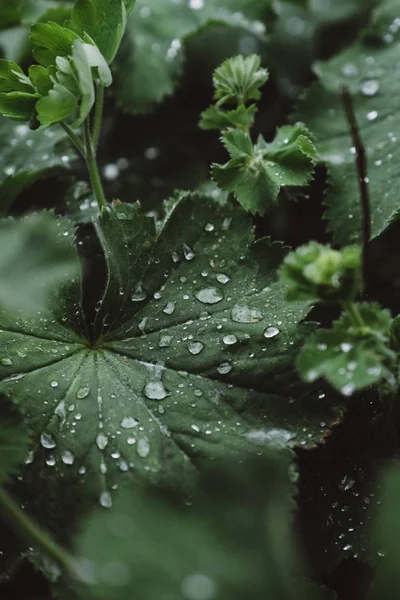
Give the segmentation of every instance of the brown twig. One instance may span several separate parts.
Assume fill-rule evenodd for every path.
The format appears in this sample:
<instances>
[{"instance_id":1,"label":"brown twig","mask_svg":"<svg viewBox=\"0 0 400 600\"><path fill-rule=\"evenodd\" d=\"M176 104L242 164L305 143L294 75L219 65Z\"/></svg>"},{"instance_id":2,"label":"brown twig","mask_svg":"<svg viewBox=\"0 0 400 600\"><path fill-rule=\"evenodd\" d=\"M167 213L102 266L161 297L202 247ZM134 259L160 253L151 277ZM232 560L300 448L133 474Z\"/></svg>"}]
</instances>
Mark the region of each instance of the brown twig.
<instances>
[{"instance_id":1,"label":"brown twig","mask_svg":"<svg viewBox=\"0 0 400 600\"><path fill-rule=\"evenodd\" d=\"M348 87L343 85L342 90L343 103L350 130L351 135L356 154L356 165L358 173L362 222L362 264L364 285L364 289L367 281L368 257L368 249L371 236L371 216L367 169L367 159L365 147L361 139L359 130L354 110L352 98L350 93Z\"/></svg>"}]
</instances>

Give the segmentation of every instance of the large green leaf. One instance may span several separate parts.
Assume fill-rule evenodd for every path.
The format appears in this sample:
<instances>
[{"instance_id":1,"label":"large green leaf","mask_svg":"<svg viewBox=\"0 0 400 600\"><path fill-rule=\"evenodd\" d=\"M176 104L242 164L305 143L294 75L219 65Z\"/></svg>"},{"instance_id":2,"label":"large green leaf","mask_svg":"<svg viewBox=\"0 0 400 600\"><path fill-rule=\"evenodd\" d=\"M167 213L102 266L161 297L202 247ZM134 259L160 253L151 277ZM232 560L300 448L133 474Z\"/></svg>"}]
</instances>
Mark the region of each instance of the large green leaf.
<instances>
[{"instance_id":1,"label":"large green leaf","mask_svg":"<svg viewBox=\"0 0 400 600\"><path fill-rule=\"evenodd\" d=\"M358 125L367 151L372 220L372 234L374 238L385 230L399 206L399 193L400 181L396 164L399 158L398 130L395 117L399 87L397 74L400 56L400 31L396 24L400 9L400 3L396 0L381 7L374 24L374 34L365 35L359 42L327 62L319 62L315 67L319 80L311 89L305 100L301 104L296 116L305 121L316 136L320 153L328 167L330 179L326 200L326 218L336 240L343 244L358 240L361 235L361 218L357 175L354 152L343 108L341 89L343 83L348 86L353 97Z\"/></svg>"},{"instance_id":2,"label":"large green leaf","mask_svg":"<svg viewBox=\"0 0 400 600\"><path fill-rule=\"evenodd\" d=\"M152 219L139 215L135 206L117 205L112 212L106 211L97 226L110 273L103 297L96 305L96 318L87 332L77 299L66 299L49 314L42 313L35 319L10 319L6 313L1 314L1 338L11 364L1 366L2 388L18 399L34 435L35 457L24 478L35 487L39 472L53 475L41 479L41 490L31 500L49 517L45 507L54 494L70 507L79 498L90 503L94 501L109 507L113 488L134 476L154 481L173 480L184 486L190 483L197 467L207 460L238 454L249 448L258 453L267 445L311 446L318 442L341 410L326 399L321 403L318 389L306 390L296 377L292 360L310 327L298 325L308 312L307 303L286 304L284 285L276 280L276 271L284 254L281 246L264 240L252 244L253 235L244 213L240 208L221 208L210 200L187 194L176 204L157 239ZM60 494L56 487L69 482L71 495Z\"/></svg>"},{"instance_id":3,"label":"large green leaf","mask_svg":"<svg viewBox=\"0 0 400 600\"><path fill-rule=\"evenodd\" d=\"M0 132L1 136L0 149L0 214L5 214L11 204L23 190L33 184L37 179L54 174L59 169L66 169L70 161L76 156L66 142L66 135L61 128L47 131L31 131L27 124L18 124L0 116Z\"/></svg>"},{"instance_id":4,"label":"large green leaf","mask_svg":"<svg viewBox=\"0 0 400 600\"><path fill-rule=\"evenodd\" d=\"M294 568L301 572L299 559L290 530L292 502L296 487L289 480L290 457L283 453L252 463L248 461L240 467L228 463L223 470L216 470L204 480L201 492L190 510L166 498L129 489L119 495L114 510L105 516L98 510L86 526L78 544L78 553L90 567L91 589L94 598L105 600L120 600L130 597L142 597L148 600L156 600L161 597L193 600L217 598L234 600L267 598L283 600L322 599L317 589L306 587L301 579L296 580Z\"/></svg>"},{"instance_id":5,"label":"large green leaf","mask_svg":"<svg viewBox=\"0 0 400 600\"><path fill-rule=\"evenodd\" d=\"M155 104L174 91L177 79L181 75L183 67L183 46L186 39L194 35L209 24L217 24L243 28L258 36L262 36L265 28L261 22L248 20L242 13L230 8L229 3L222 8L221 3L214 0L184 3L167 3L163 0L139 0L136 5L127 22L126 34L116 63L117 85L117 94L120 105L129 112L145 113L151 110Z\"/></svg>"}]
</instances>

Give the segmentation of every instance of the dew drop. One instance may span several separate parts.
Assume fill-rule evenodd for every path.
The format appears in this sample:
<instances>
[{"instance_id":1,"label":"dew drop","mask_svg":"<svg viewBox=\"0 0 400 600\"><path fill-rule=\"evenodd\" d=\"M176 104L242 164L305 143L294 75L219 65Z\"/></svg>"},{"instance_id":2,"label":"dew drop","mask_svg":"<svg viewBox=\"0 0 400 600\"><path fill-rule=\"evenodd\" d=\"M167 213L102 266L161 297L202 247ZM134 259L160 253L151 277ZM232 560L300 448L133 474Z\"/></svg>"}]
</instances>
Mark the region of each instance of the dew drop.
<instances>
[{"instance_id":1,"label":"dew drop","mask_svg":"<svg viewBox=\"0 0 400 600\"><path fill-rule=\"evenodd\" d=\"M238 339L235 335L231 334L229 334L223 337L223 343L227 345L232 345L236 343L237 343Z\"/></svg>"},{"instance_id":2,"label":"dew drop","mask_svg":"<svg viewBox=\"0 0 400 600\"><path fill-rule=\"evenodd\" d=\"M42 433L40 437L40 441L42 446L47 449L52 449L56 447L56 443L54 438L51 434L47 433Z\"/></svg>"},{"instance_id":3,"label":"dew drop","mask_svg":"<svg viewBox=\"0 0 400 600\"><path fill-rule=\"evenodd\" d=\"M135 302L139 302L145 300L147 296L147 293L140 283L135 288L131 296L131 300Z\"/></svg>"},{"instance_id":4,"label":"dew drop","mask_svg":"<svg viewBox=\"0 0 400 600\"><path fill-rule=\"evenodd\" d=\"M61 456L62 462L67 465L72 465L74 462L75 458L72 452L70 451L64 451Z\"/></svg>"},{"instance_id":5,"label":"dew drop","mask_svg":"<svg viewBox=\"0 0 400 600\"><path fill-rule=\"evenodd\" d=\"M53 455L49 455L46 459L46 464L49 466L54 466L56 463L55 457Z\"/></svg>"},{"instance_id":6,"label":"dew drop","mask_svg":"<svg viewBox=\"0 0 400 600\"><path fill-rule=\"evenodd\" d=\"M340 349L343 351L341 352L348 353L352 348L352 344L345 342L340 344Z\"/></svg>"},{"instance_id":7,"label":"dew drop","mask_svg":"<svg viewBox=\"0 0 400 600\"><path fill-rule=\"evenodd\" d=\"M227 275L223 273L219 273L215 275L218 282L224 285L228 283L230 281L230 277Z\"/></svg>"},{"instance_id":8,"label":"dew drop","mask_svg":"<svg viewBox=\"0 0 400 600\"><path fill-rule=\"evenodd\" d=\"M196 355L200 353L203 349L204 348L204 344L200 342L196 341L195 341L188 343L188 349L191 354Z\"/></svg>"},{"instance_id":9,"label":"dew drop","mask_svg":"<svg viewBox=\"0 0 400 600\"><path fill-rule=\"evenodd\" d=\"M110 492L106 491L104 491L100 494L99 499L99 504L105 508L111 508L112 506L112 498Z\"/></svg>"},{"instance_id":10,"label":"dew drop","mask_svg":"<svg viewBox=\"0 0 400 600\"><path fill-rule=\"evenodd\" d=\"M51 387L54 388L58 387L58 385L59 385L57 381L53 380L50 384Z\"/></svg>"},{"instance_id":11,"label":"dew drop","mask_svg":"<svg viewBox=\"0 0 400 600\"><path fill-rule=\"evenodd\" d=\"M231 364L227 362L222 362L217 368L218 373L223 374L228 374L232 369L232 368Z\"/></svg>"},{"instance_id":12,"label":"dew drop","mask_svg":"<svg viewBox=\"0 0 400 600\"><path fill-rule=\"evenodd\" d=\"M151 381L146 384L143 392L146 397L153 400L161 400L167 397L168 394L162 382L160 381Z\"/></svg>"},{"instance_id":13,"label":"dew drop","mask_svg":"<svg viewBox=\"0 0 400 600\"><path fill-rule=\"evenodd\" d=\"M345 396L351 396L355 389L355 385L352 383L348 383L341 388L341 393Z\"/></svg>"},{"instance_id":14,"label":"dew drop","mask_svg":"<svg viewBox=\"0 0 400 600\"><path fill-rule=\"evenodd\" d=\"M198 573L194 573L185 578L182 583L181 588L183 596L189 600L210 600L216 595L217 587L213 579L203 574Z\"/></svg>"},{"instance_id":15,"label":"dew drop","mask_svg":"<svg viewBox=\"0 0 400 600\"><path fill-rule=\"evenodd\" d=\"M0 362L3 366L11 366L13 363L11 359L7 357L5 357L1 359Z\"/></svg>"},{"instance_id":16,"label":"dew drop","mask_svg":"<svg viewBox=\"0 0 400 600\"><path fill-rule=\"evenodd\" d=\"M193 260L195 258L195 254L191 248L188 245L184 244L183 245L183 251L185 259L189 261Z\"/></svg>"},{"instance_id":17,"label":"dew drop","mask_svg":"<svg viewBox=\"0 0 400 600\"><path fill-rule=\"evenodd\" d=\"M364 96L371 97L376 95L379 90L380 85L378 80L374 79L367 79L363 81L362 81L360 85L361 92Z\"/></svg>"},{"instance_id":18,"label":"dew drop","mask_svg":"<svg viewBox=\"0 0 400 600\"><path fill-rule=\"evenodd\" d=\"M205 226L205 231L210 232L214 231L215 228L213 224L211 223L207 223Z\"/></svg>"},{"instance_id":19,"label":"dew drop","mask_svg":"<svg viewBox=\"0 0 400 600\"><path fill-rule=\"evenodd\" d=\"M176 302L168 302L163 309L163 312L166 314L170 315L174 313L176 305Z\"/></svg>"},{"instance_id":20,"label":"dew drop","mask_svg":"<svg viewBox=\"0 0 400 600\"><path fill-rule=\"evenodd\" d=\"M367 113L367 120L369 121L373 121L377 119L378 115L378 111L374 110Z\"/></svg>"},{"instance_id":21,"label":"dew drop","mask_svg":"<svg viewBox=\"0 0 400 600\"><path fill-rule=\"evenodd\" d=\"M106 447L108 443L108 439L106 435L103 433L101 432L97 435L96 440L96 444L100 450L104 450Z\"/></svg>"},{"instance_id":22,"label":"dew drop","mask_svg":"<svg viewBox=\"0 0 400 600\"><path fill-rule=\"evenodd\" d=\"M216 304L224 299L222 292L215 287L207 287L209 288L204 288L195 293L195 297L201 302L207 304Z\"/></svg>"},{"instance_id":23,"label":"dew drop","mask_svg":"<svg viewBox=\"0 0 400 600\"><path fill-rule=\"evenodd\" d=\"M78 399L82 399L86 398L89 394L90 391L90 387L88 386L82 386L77 390L76 394L76 398Z\"/></svg>"},{"instance_id":24,"label":"dew drop","mask_svg":"<svg viewBox=\"0 0 400 600\"><path fill-rule=\"evenodd\" d=\"M138 456L142 458L146 458L149 455L150 451L150 447L149 443L146 439L142 438L137 441L136 449Z\"/></svg>"},{"instance_id":25,"label":"dew drop","mask_svg":"<svg viewBox=\"0 0 400 600\"><path fill-rule=\"evenodd\" d=\"M268 327L264 332L264 337L268 338L272 338L278 335L280 331L279 330L277 327Z\"/></svg>"},{"instance_id":26,"label":"dew drop","mask_svg":"<svg viewBox=\"0 0 400 600\"><path fill-rule=\"evenodd\" d=\"M170 346L173 339L173 336L168 334L160 334L160 338L158 344L159 347L168 347Z\"/></svg>"},{"instance_id":27,"label":"dew drop","mask_svg":"<svg viewBox=\"0 0 400 600\"><path fill-rule=\"evenodd\" d=\"M124 417L121 422L121 427L125 429L131 429L137 426L140 423L135 418L131 417Z\"/></svg>"},{"instance_id":28,"label":"dew drop","mask_svg":"<svg viewBox=\"0 0 400 600\"><path fill-rule=\"evenodd\" d=\"M199 10L203 8L204 6L204 0L189 0L189 7L193 10Z\"/></svg>"},{"instance_id":29,"label":"dew drop","mask_svg":"<svg viewBox=\"0 0 400 600\"><path fill-rule=\"evenodd\" d=\"M263 318L263 314L259 310L253 309L245 305L238 305L232 308L231 317L233 321L240 323L255 323L259 321Z\"/></svg>"},{"instance_id":30,"label":"dew drop","mask_svg":"<svg viewBox=\"0 0 400 600\"><path fill-rule=\"evenodd\" d=\"M285 447L289 441L295 437L295 434L285 429L281 428L275 428L268 430L253 430L245 434L244 437L250 441L259 445L265 445L273 447L280 448Z\"/></svg>"}]
</instances>

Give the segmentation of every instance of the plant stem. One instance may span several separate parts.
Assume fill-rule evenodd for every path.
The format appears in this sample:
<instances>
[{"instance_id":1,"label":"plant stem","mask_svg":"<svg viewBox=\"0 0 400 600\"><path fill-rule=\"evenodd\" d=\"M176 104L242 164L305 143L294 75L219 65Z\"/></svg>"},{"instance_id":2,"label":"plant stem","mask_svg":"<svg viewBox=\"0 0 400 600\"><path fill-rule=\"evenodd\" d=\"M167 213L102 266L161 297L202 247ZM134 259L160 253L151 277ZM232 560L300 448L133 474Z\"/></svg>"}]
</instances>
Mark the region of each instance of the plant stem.
<instances>
[{"instance_id":1,"label":"plant stem","mask_svg":"<svg viewBox=\"0 0 400 600\"><path fill-rule=\"evenodd\" d=\"M368 252L371 233L371 217L370 202L368 186L368 179L366 150L361 138L358 127L351 96L348 88L343 85L342 90L343 102L353 142L356 152L356 162L358 173L362 221L362 235L363 251L362 260L364 287L366 286L368 273Z\"/></svg>"},{"instance_id":2,"label":"plant stem","mask_svg":"<svg viewBox=\"0 0 400 600\"><path fill-rule=\"evenodd\" d=\"M74 561L48 534L34 523L20 507L4 488L0 487L0 515L5 518L16 531L30 543L38 548L46 554L52 559L64 570L70 575L76 578L77 573L74 567Z\"/></svg>"},{"instance_id":3,"label":"plant stem","mask_svg":"<svg viewBox=\"0 0 400 600\"><path fill-rule=\"evenodd\" d=\"M89 119L86 119L84 123L84 135L86 152L85 153L85 158L89 172L94 193L100 210L107 205L97 164L90 131Z\"/></svg>"},{"instance_id":4,"label":"plant stem","mask_svg":"<svg viewBox=\"0 0 400 600\"><path fill-rule=\"evenodd\" d=\"M365 323L358 309L357 305L353 302L348 302L343 304L343 308L349 313L353 320L356 325L363 328L365 327Z\"/></svg>"},{"instance_id":5,"label":"plant stem","mask_svg":"<svg viewBox=\"0 0 400 600\"><path fill-rule=\"evenodd\" d=\"M64 129L70 138L73 144L80 154L85 158L85 149L84 145L82 141L71 129L66 123L62 122L60 122L61 127Z\"/></svg>"},{"instance_id":6,"label":"plant stem","mask_svg":"<svg viewBox=\"0 0 400 600\"><path fill-rule=\"evenodd\" d=\"M96 100L94 117L93 126L93 131L92 136L94 149L97 150L100 134L102 122L103 113L104 95L104 86L99 82L96 89Z\"/></svg>"}]
</instances>

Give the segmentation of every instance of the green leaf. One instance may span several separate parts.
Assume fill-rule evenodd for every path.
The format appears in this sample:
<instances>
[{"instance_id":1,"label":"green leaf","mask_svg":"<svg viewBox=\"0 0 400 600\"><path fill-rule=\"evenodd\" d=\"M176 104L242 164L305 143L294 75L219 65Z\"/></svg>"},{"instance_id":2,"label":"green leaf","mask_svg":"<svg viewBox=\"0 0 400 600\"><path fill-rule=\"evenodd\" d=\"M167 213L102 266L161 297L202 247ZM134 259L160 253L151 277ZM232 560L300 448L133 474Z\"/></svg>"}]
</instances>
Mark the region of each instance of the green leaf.
<instances>
[{"instance_id":1,"label":"green leaf","mask_svg":"<svg viewBox=\"0 0 400 600\"><path fill-rule=\"evenodd\" d=\"M232 192L243 207L250 212L264 214L273 204L277 202L279 191L282 186L297 186L304 185L311 180L316 156L316 152L307 129L300 122L294 126L286 126L279 128L273 143L268 143L260 136L257 142L253 147L249 134L239 130L229 130L223 134L222 140L232 160L223 165L213 164L212 169L213 178L222 189Z\"/></svg>"},{"instance_id":2,"label":"green leaf","mask_svg":"<svg viewBox=\"0 0 400 600\"><path fill-rule=\"evenodd\" d=\"M315 68L319 81L314 85L298 109L296 117L304 121L316 136L320 155L328 167L330 179L325 203L327 208L325 215L336 240L342 244L353 243L361 238L361 216L357 173L348 124L344 114L341 90L343 84L348 86L353 98L356 116L362 140L367 152L372 224L372 237L378 236L386 229L398 207L398 175L396 165L400 157L398 140L400 133L393 118L397 108L398 80L392 75L400 60L400 31L395 28L385 28L385 39L380 39L367 35L337 56L326 62L318 62ZM398 16L398 2L382 4L379 13L391 25Z\"/></svg>"},{"instance_id":3,"label":"green leaf","mask_svg":"<svg viewBox=\"0 0 400 600\"><path fill-rule=\"evenodd\" d=\"M321 404L318 387L305 389L294 373L293 358L311 327L299 324L309 311L306 303L286 304L284 287L275 277L284 252L281 246L265 240L254 243L252 231L241 208L221 207L199 196L185 195L177 201L160 234L156 237L153 220L138 213L136 206L116 205L112 212L105 211L96 226L106 257L109 274L104 293L95 307L93 323L86 323L80 309L80 300L70 292L48 314L42 313L35 319L11 319L5 314L0 315L1 342L7 346L12 365L1 367L2 389L17 397L29 423L34 430L35 459L26 472L24 482L33 492L39 479L42 487L35 496L39 513L55 493L60 499L53 518L64 520L62 506L70 512L80 497L82 510L96 502L109 507L114 487L133 477L154 481L175 482L180 488L189 485L202 463L231 455L239 458L243 451L262 452L264 446L311 446L320 441L330 423L341 415L341 407L328 400ZM70 484L73 494L61 493ZM80 291L80 282L75 281L76 294Z\"/></svg>"},{"instance_id":4,"label":"green leaf","mask_svg":"<svg viewBox=\"0 0 400 600\"><path fill-rule=\"evenodd\" d=\"M0 59L0 92L25 92L23 93L31 92L29 81L27 81L23 71L15 62L2 59Z\"/></svg>"},{"instance_id":5,"label":"green leaf","mask_svg":"<svg viewBox=\"0 0 400 600\"><path fill-rule=\"evenodd\" d=\"M31 29L31 34L30 38L33 46L33 55L37 62L46 68L51 65L55 65L57 56L66 57L72 54L72 47L75 41L80 37L74 32L61 26L56 23L49 22L47 23L38 23L33 25Z\"/></svg>"},{"instance_id":6,"label":"green leaf","mask_svg":"<svg viewBox=\"0 0 400 600\"><path fill-rule=\"evenodd\" d=\"M35 104L39 96L37 94L21 92L9 92L11 93L0 92L0 115L16 120L29 121L34 113Z\"/></svg>"},{"instance_id":7,"label":"green leaf","mask_svg":"<svg viewBox=\"0 0 400 600\"><path fill-rule=\"evenodd\" d=\"M43 126L47 126L66 120L74 114L77 108L78 104L76 97L66 87L56 82L50 91L37 102L36 106L37 118Z\"/></svg>"},{"instance_id":8,"label":"green leaf","mask_svg":"<svg viewBox=\"0 0 400 600\"><path fill-rule=\"evenodd\" d=\"M119 48L125 29L127 16L126 7L122 0L77 0L74 4L72 12L72 24L75 31L84 39L85 33L96 44L108 63L112 62ZM133 3L129 1L129 9L133 9Z\"/></svg>"},{"instance_id":9,"label":"green leaf","mask_svg":"<svg viewBox=\"0 0 400 600\"><path fill-rule=\"evenodd\" d=\"M31 313L44 308L49 293L59 284L69 280L76 272L75 257L73 249L69 240L63 237L59 222L49 215L35 215L16 221L10 218L0 221L0 243L1 247L0 272L0 306L2 311L13 311L21 310ZM11 364L7 358L2 358L1 364ZM14 265L19 265L17 270Z\"/></svg>"},{"instance_id":10,"label":"green leaf","mask_svg":"<svg viewBox=\"0 0 400 600\"><path fill-rule=\"evenodd\" d=\"M66 135L62 129L49 131L31 131L27 124L17 124L5 118L0 117L0 214L5 215L9 207L22 191L31 185L39 178L54 175L57 171L67 169L70 161L76 157L74 153L66 142Z\"/></svg>"},{"instance_id":11,"label":"green leaf","mask_svg":"<svg viewBox=\"0 0 400 600\"><path fill-rule=\"evenodd\" d=\"M397 600L400 583L398 564L399 541L398 532L400 521L399 507L400 503L400 472L398 463L385 468L381 476L379 491L380 502L376 512L373 530L374 536L374 543L372 547L377 556L381 559L367 600Z\"/></svg>"},{"instance_id":12,"label":"green leaf","mask_svg":"<svg viewBox=\"0 0 400 600\"><path fill-rule=\"evenodd\" d=\"M21 416L16 407L12 405L8 399L0 394L0 484L2 484L20 467L27 455L29 444L29 436L23 424ZM1 364L5 359L0 359Z\"/></svg>"},{"instance_id":13,"label":"green leaf","mask_svg":"<svg viewBox=\"0 0 400 600\"><path fill-rule=\"evenodd\" d=\"M115 71L117 79L117 97L120 105L126 110L132 113L145 113L151 111L154 105L173 92L182 73L184 56L183 50L186 40L194 36L208 26L220 25L243 29L260 39L264 36L265 26L258 21L251 21L245 17L237 5L230 9L231 0L222 6L218 0L209 0L197 9L191 8L189 3L167 3L163 0L139 0L127 23L126 33L116 63Z\"/></svg>"},{"instance_id":14,"label":"green leaf","mask_svg":"<svg viewBox=\"0 0 400 600\"><path fill-rule=\"evenodd\" d=\"M233 600L271 598L282 600L296 600L322 597L313 594L309 595L310 588L295 578L295 567L298 571L300 562L290 529L291 522L292 498L296 490L289 478L290 458L287 454L269 455L267 459L251 462L247 460L240 468L230 463L202 478L202 489L190 511L168 498L130 488L119 494L113 511L106 515L97 510L87 525L78 543L77 552L90 565L91 591L96 600L121 600L128 597L144 597L149 600L156 600L163 596L176 599L215 598Z\"/></svg>"},{"instance_id":15,"label":"green leaf","mask_svg":"<svg viewBox=\"0 0 400 600\"><path fill-rule=\"evenodd\" d=\"M44 67L40 65L33 65L29 67L29 77L36 92L42 96L47 95L53 86L49 71Z\"/></svg>"},{"instance_id":16,"label":"green leaf","mask_svg":"<svg viewBox=\"0 0 400 600\"><path fill-rule=\"evenodd\" d=\"M259 100L261 96L259 89L268 79L269 75L266 69L261 68L261 58L257 55L253 54L245 58L241 55L225 60L220 67L215 70L213 76L213 83L215 90L215 98L222 104L228 102L236 102L239 104L245 104L251 100Z\"/></svg>"},{"instance_id":17,"label":"green leaf","mask_svg":"<svg viewBox=\"0 0 400 600\"><path fill-rule=\"evenodd\" d=\"M252 127L257 109L256 105L253 104L247 107L242 105L235 109L227 111L226 110L222 110L215 106L211 106L202 113L199 125L202 129L213 129L222 130L230 128L238 128L247 131Z\"/></svg>"},{"instance_id":18,"label":"green leaf","mask_svg":"<svg viewBox=\"0 0 400 600\"><path fill-rule=\"evenodd\" d=\"M344 395L349 396L355 392L383 380L393 383L393 366L395 355L389 351L389 332L392 320L389 311L382 309L378 304L358 304L359 313L365 323L364 327L355 327L354 322L346 311L330 330L320 329L307 340L297 362L297 368L305 381L312 382L321 377L325 378L330 384Z\"/></svg>"}]
</instances>

